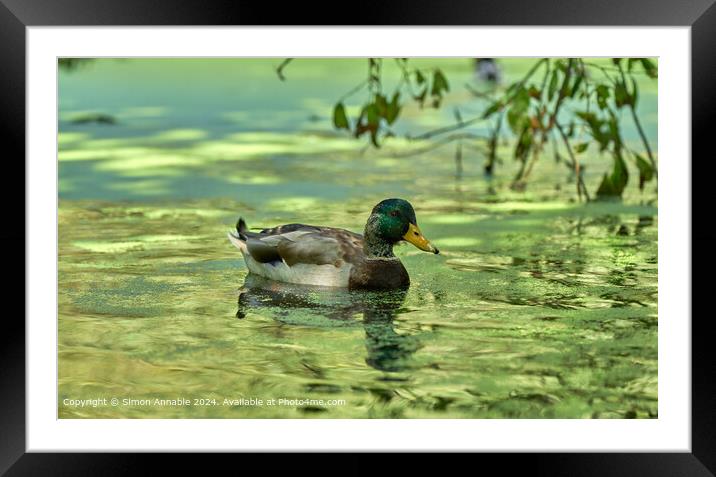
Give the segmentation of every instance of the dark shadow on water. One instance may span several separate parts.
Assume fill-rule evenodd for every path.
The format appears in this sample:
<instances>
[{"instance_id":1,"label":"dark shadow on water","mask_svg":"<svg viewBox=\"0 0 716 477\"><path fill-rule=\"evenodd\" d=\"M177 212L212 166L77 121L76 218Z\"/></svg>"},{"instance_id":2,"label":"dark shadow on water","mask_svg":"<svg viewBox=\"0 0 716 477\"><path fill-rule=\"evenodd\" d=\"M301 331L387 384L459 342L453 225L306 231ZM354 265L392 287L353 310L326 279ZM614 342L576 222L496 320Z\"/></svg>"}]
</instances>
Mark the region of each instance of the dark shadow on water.
<instances>
[{"instance_id":1,"label":"dark shadow on water","mask_svg":"<svg viewBox=\"0 0 716 477\"><path fill-rule=\"evenodd\" d=\"M366 363L373 368L384 371L401 371L409 368L408 361L410 357L419 347L417 336L397 334L394 328L393 321L405 300L407 290L375 291L351 291L343 289L298 285L277 282L249 275L239 292L237 318L244 319L251 312L269 314L276 320L289 325L327 327L349 327L362 326L365 332L367 354Z\"/></svg>"}]
</instances>

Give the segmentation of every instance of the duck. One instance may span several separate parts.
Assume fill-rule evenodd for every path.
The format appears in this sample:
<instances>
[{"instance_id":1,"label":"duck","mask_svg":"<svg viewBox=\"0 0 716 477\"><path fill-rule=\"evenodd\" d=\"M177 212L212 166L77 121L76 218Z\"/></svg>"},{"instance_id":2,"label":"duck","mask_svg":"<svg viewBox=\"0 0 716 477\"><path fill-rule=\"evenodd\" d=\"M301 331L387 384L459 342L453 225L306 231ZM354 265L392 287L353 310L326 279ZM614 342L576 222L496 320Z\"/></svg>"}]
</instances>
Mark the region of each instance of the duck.
<instances>
[{"instance_id":1,"label":"duck","mask_svg":"<svg viewBox=\"0 0 716 477\"><path fill-rule=\"evenodd\" d=\"M228 233L229 240L241 253L250 273L275 281L297 284L356 289L378 290L407 288L410 284L409 274L400 260L393 252L393 247L404 240L422 251L439 254L439 250L425 237L418 226L414 208L407 200L396 198L381 200L373 209L368 218L362 235L345 229L296 223L286 224L264 229L259 232L251 232L243 218L239 218L235 229Z\"/></svg>"}]
</instances>

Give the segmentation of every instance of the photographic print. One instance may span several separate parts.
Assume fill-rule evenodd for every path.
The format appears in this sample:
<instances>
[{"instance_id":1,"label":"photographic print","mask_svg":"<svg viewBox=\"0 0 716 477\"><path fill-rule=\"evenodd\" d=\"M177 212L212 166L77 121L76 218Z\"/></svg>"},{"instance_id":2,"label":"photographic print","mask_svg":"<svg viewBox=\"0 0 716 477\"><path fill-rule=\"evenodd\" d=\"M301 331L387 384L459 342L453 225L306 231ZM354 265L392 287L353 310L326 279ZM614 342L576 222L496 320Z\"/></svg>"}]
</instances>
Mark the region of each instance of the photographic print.
<instances>
[{"instance_id":1,"label":"photographic print","mask_svg":"<svg viewBox=\"0 0 716 477\"><path fill-rule=\"evenodd\" d=\"M658 213L657 58L58 58L58 417L62 419L211 418L550 419L652 419L658 417L657 307L658 261Z\"/></svg>"}]
</instances>

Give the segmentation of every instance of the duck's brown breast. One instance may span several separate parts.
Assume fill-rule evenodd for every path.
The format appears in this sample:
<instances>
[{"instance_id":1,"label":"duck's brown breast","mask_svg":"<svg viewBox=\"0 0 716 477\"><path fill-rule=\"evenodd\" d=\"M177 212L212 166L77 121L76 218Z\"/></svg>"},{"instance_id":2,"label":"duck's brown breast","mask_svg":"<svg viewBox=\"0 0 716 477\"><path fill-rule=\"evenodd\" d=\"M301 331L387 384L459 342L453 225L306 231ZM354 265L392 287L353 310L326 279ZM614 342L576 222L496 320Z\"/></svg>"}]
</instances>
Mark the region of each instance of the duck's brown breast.
<instances>
[{"instance_id":1,"label":"duck's brown breast","mask_svg":"<svg viewBox=\"0 0 716 477\"><path fill-rule=\"evenodd\" d=\"M408 272L398 258L371 258L363 260L356 264L351 271L349 279L349 289L396 289L409 287L410 281Z\"/></svg>"}]
</instances>

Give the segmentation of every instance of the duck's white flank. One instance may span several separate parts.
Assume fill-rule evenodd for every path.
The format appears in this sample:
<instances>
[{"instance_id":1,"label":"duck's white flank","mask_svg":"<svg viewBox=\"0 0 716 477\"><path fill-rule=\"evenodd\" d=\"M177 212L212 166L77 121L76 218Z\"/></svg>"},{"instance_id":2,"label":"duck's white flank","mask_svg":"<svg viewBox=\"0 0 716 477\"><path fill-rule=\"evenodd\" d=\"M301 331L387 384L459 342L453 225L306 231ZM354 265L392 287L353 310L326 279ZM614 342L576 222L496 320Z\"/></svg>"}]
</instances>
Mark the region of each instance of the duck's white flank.
<instances>
[{"instance_id":1,"label":"duck's white flank","mask_svg":"<svg viewBox=\"0 0 716 477\"><path fill-rule=\"evenodd\" d=\"M228 233L228 237L232 244L238 248L242 254L248 269L252 273L273 280L306 285L317 285L339 287L348 287L350 274L353 265L343 262L339 268L331 264L318 265L314 264L295 264L289 267L285 262L261 263L252 258L244 242L235 237L232 233Z\"/></svg>"}]
</instances>

